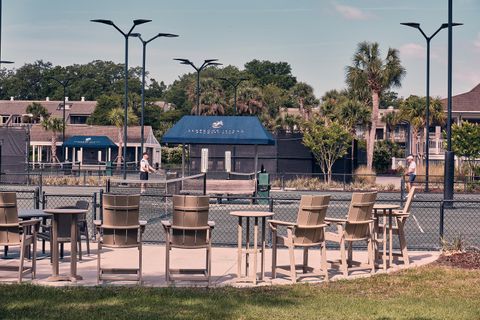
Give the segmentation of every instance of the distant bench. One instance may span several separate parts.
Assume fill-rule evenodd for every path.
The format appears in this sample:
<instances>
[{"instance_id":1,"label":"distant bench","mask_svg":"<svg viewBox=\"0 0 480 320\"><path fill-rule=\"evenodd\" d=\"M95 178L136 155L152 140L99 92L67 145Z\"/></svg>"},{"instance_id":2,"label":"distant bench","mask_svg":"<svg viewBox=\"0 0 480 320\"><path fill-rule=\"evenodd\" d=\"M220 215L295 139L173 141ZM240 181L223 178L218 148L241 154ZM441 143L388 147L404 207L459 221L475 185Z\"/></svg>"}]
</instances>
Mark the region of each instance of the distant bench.
<instances>
[{"instance_id":1,"label":"distant bench","mask_svg":"<svg viewBox=\"0 0 480 320\"><path fill-rule=\"evenodd\" d=\"M256 180L216 180L206 179L206 194L214 195L250 195L254 196L256 188ZM182 193L194 193L203 192L203 180L185 180L183 186Z\"/></svg>"},{"instance_id":2,"label":"distant bench","mask_svg":"<svg viewBox=\"0 0 480 320\"><path fill-rule=\"evenodd\" d=\"M72 171L88 172L99 171L105 171L106 169L106 165L93 165L83 164L79 166L77 165L73 165L72 167Z\"/></svg>"}]
</instances>

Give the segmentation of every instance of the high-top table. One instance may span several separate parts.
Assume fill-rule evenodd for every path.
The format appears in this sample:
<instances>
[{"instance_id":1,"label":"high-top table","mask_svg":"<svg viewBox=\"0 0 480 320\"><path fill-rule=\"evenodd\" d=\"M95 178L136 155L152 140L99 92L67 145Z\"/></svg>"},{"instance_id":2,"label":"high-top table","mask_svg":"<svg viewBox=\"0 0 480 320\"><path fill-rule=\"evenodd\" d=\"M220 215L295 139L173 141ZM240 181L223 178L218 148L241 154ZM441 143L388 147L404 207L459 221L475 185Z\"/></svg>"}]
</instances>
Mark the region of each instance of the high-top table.
<instances>
[{"instance_id":1,"label":"high-top table","mask_svg":"<svg viewBox=\"0 0 480 320\"><path fill-rule=\"evenodd\" d=\"M376 203L373 207L374 213L377 218L376 227L375 233L378 229L378 219L380 216L384 216L383 239L383 269L386 270L387 268L387 228L389 229L388 242L389 242L388 259L388 266L391 266L393 261L393 233L392 229L393 225L393 210L400 208L400 206L395 204L390 204ZM386 219L388 216L388 228Z\"/></svg>"},{"instance_id":2,"label":"high-top table","mask_svg":"<svg viewBox=\"0 0 480 320\"><path fill-rule=\"evenodd\" d=\"M261 270L259 280L263 280L265 265L265 238L266 218L274 215L274 212L256 211L231 211L230 215L238 217L238 228L237 271L237 281L250 281L256 284L257 282L258 247L258 227L259 217L262 221L261 244ZM253 251L250 247L250 218L254 218L254 230ZM242 248L243 218L246 218L246 245L245 249ZM254 257L253 266L253 275L249 277L249 257L252 252ZM246 257L245 266L245 276L242 276L242 254L244 250Z\"/></svg>"},{"instance_id":3,"label":"high-top table","mask_svg":"<svg viewBox=\"0 0 480 320\"><path fill-rule=\"evenodd\" d=\"M51 254L52 256L52 275L46 279L49 281L68 281L75 282L83 279L81 276L77 275L77 229L78 215L84 214L88 212L88 210L80 209L44 209L45 213L53 215L52 224L52 244L53 250ZM71 215L71 232L70 236L71 242L70 257L71 261L70 266L70 275L59 275L59 259L58 236L58 229L59 217L62 215Z\"/></svg>"}]
</instances>

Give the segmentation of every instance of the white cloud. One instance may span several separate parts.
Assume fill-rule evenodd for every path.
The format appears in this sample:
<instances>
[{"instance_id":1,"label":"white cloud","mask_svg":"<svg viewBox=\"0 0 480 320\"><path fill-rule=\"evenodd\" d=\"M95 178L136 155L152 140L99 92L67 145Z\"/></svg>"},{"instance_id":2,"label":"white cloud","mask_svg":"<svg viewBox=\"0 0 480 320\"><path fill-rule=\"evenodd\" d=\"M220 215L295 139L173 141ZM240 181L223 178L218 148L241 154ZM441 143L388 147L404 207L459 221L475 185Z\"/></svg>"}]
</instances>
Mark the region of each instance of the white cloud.
<instances>
[{"instance_id":1,"label":"white cloud","mask_svg":"<svg viewBox=\"0 0 480 320\"><path fill-rule=\"evenodd\" d=\"M349 20L366 20L370 18L371 14L365 12L358 8L351 6L337 4L333 4L335 8L336 11L346 19Z\"/></svg>"},{"instance_id":2,"label":"white cloud","mask_svg":"<svg viewBox=\"0 0 480 320\"><path fill-rule=\"evenodd\" d=\"M399 50L401 55L405 56L407 58L424 59L426 56L426 49L424 46L414 43L408 43L403 45L402 45Z\"/></svg>"},{"instance_id":3,"label":"white cloud","mask_svg":"<svg viewBox=\"0 0 480 320\"><path fill-rule=\"evenodd\" d=\"M473 43L475 50L476 51L480 52L480 31L477 35L477 37L474 41Z\"/></svg>"}]
</instances>

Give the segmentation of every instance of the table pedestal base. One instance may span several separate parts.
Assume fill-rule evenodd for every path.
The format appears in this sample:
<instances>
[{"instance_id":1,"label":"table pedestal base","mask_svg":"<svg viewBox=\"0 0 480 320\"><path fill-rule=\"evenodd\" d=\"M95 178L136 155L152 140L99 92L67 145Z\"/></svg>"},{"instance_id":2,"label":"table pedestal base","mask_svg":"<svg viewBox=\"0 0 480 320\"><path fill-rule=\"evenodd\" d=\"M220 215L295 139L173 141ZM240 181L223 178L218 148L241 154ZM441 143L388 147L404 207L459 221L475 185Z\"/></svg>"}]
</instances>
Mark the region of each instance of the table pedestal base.
<instances>
[{"instance_id":1,"label":"table pedestal base","mask_svg":"<svg viewBox=\"0 0 480 320\"><path fill-rule=\"evenodd\" d=\"M79 280L83 280L83 278L82 277L78 275L74 276L64 275L58 275L54 276L51 276L46 279L47 282L51 282L68 281L75 282Z\"/></svg>"}]
</instances>

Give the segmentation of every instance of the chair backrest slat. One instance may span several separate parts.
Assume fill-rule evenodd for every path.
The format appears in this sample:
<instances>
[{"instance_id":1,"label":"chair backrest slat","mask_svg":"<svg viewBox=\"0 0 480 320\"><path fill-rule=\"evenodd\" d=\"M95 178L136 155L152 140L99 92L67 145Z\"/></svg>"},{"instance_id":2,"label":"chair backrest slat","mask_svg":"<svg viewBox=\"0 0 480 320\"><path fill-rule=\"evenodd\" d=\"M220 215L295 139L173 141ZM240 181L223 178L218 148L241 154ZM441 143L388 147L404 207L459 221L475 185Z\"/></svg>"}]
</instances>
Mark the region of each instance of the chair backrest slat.
<instances>
[{"instance_id":1,"label":"chair backrest slat","mask_svg":"<svg viewBox=\"0 0 480 320\"><path fill-rule=\"evenodd\" d=\"M413 199L416 191L416 187L412 187L410 191L407 196L407 199L402 211L405 213L410 213L410 211Z\"/></svg>"},{"instance_id":2,"label":"chair backrest slat","mask_svg":"<svg viewBox=\"0 0 480 320\"><path fill-rule=\"evenodd\" d=\"M17 203L16 192L0 192L0 244L5 245L11 244L11 245L20 243L20 237L18 216Z\"/></svg>"},{"instance_id":3,"label":"chair backrest slat","mask_svg":"<svg viewBox=\"0 0 480 320\"><path fill-rule=\"evenodd\" d=\"M360 224L352 224L348 222L352 222L367 221L372 219L372 210L377 196L377 192L367 192L365 193L353 193L351 201L347 218L347 223L345 227L345 235L346 239L359 239L367 237L370 231L368 223Z\"/></svg>"},{"instance_id":4,"label":"chair backrest slat","mask_svg":"<svg viewBox=\"0 0 480 320\"><path fill-rule=\"evenodd\" d=\"M172 234L171 241L173 245L190 247L193 246L202 246L208 244L207 231L204 227L208 226L209 200L209 196L173 195L173 209ZM200 230L194 230L197 226ZM189 228L187 229L182 229L182 227Z\"/></svg>"},{"instance_id":5,"label":"chair backrest slat","mask_svg":"<svg viewBox=\"0 0 480 320\"><path fill-rule=\"evenodd\" d=\"M139 220L139 215L140 195L123 195L103 194L103 242L105 245L116 246L124 246L135 245L139 243L139 236L138 232Z\"/></svg>"},{"instance_id":6,"label":"chair backrest slat","mask_svg":"<svg viewBox=\"0 0 480 320\"><path fill-rule=\"evenodd\" d=\"M318 243L324 240L324 227L314 228L304 228L298 227L298 225L303 226L323 225L331 195L302 195L297 216L297 226L295 229L295 243L300 244Z\"/></svg>"}]
</instances>

